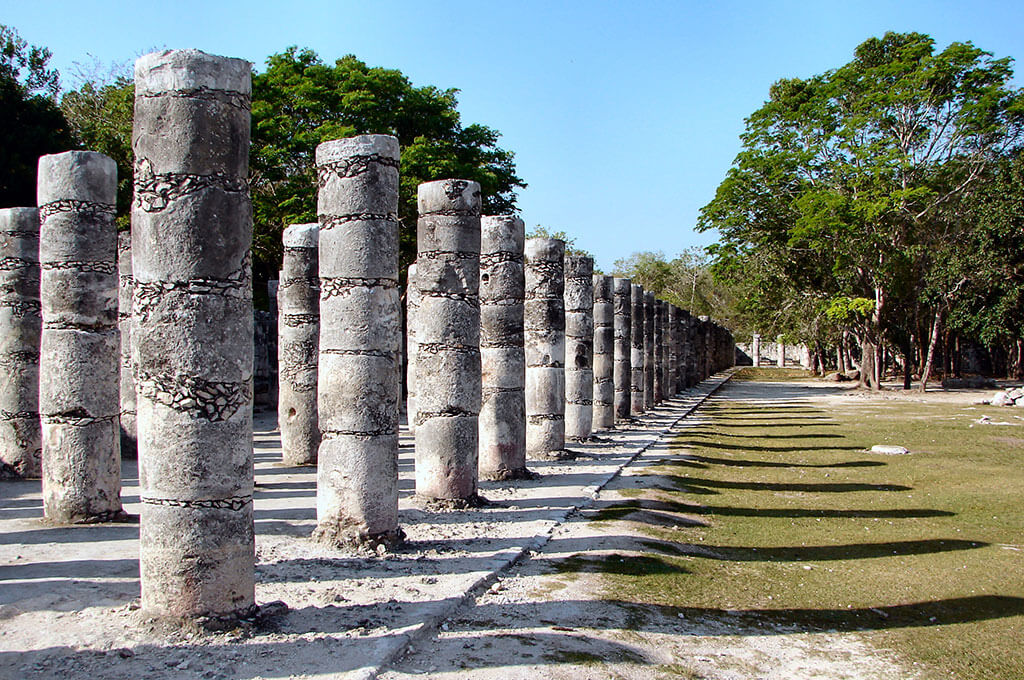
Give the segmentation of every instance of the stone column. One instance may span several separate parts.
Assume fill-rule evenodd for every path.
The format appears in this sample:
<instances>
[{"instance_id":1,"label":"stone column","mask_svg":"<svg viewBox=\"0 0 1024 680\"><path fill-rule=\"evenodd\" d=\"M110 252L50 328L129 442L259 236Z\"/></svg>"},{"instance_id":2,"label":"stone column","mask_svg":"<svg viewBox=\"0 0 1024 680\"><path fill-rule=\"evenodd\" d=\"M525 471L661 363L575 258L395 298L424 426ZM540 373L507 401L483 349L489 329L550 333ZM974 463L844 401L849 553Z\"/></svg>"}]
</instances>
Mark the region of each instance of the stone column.
<instances>
[{"instance_id":1,"label":"stone column","mask_svg":"<svg viewBox=\"0 0 1024 680\"><path fill-rule=\"evenodd\" d=\"M324 142L317 147L319 245L320 321L318 389L318 416L322 438L318 453L316 539L332 545L383 550L400 542L404 536L398 524L398 360L400 340L398 274L398 224L399 143L393 136L366 135Z\"/></svg>"},{"instance_id":2,"label":"stone column","mask_svg":"<svg viewBox=\"0 0 1024 680\"><path fill-rule=\"evenodd\" d=\"M630 385L631 397L631 413L638 416L644 412L644 376L645 366L644 343L645 322L644 307L644 291L642 286L638 284L631 284L631 381Z\"/></svg>"},{"instance_id":3,"label":"stone column","mask_svg":"<svg viewBox=\"0 0 1024 680\"><path fill-rule=\"evenodd\" d=\"M670 397L679 393L678 379L680 356L680 309L674 305L668 304L668 314L669 318L667 331L668 355L666 381L667 391Z\"/></svg>"},{"instance_id":4,"label":"stone column","mask_svg":"<svg viewBox=\"0 0 1024 680\"><path fill-rule=\"evenodd\" d=\"M96 152L73 151L39 158L38 189L42 320L39 397L42 426L42 456L44 516L51 521L63 523L95 522L123 518L120 499L119 398L120 337L117 328L117 237L114 219L116 192L116 166L113 160Z\"/></svg>"},{"instance_id":5,"label":"stone column","mask_svg":"<svg viewBox=\"0 0 1024 680\"><path fill-rule=\"evenodd\" d=\"M566 349L564 293L564 242L558 239L535 238L526 240L525 255L525 283L526 293L524 315L526 370L527 457L536 460L565 458L565 365Z\"/></svg>"},{"instance_id":6,"label":"stone column","mask_svg":"<svg viewBox=\"0 0 1024 680\"><path fill-rule=\"evenodd\" d=\"M778 335L777 338L777 360L776 362L778 367L785 367L785 360L786 348L784 339L782 335Z\"/></svg>"},{"instance_id":7,"label":"stone column","mask_svg":"<svg viewBox=\"0 0 1024 680\"><path fill-rule=\"evenodd\" d=\"M594 381L592 425L594 429L613 428L615 417L615 397L614 364L615 347L613 297L613 276L593 275L594 299L593 313L594 321L593 364Z\"/></svg>"},{"instance_id":8,"label":"stone column","mask_svg":"<svg viewBox=\"0 0 1024 680\"><path fill-rule=\"evenodd\" d=\"M416 326L420 301L420 295L415 282L417 266L413 262L407 269L406 302L406 412L407 426L410 432L415 434L415 422L417 413L416 384L416 361L417 353Z\"/></svg>"},{"instance_id":9,"label":"stone column","mask_svg":"<svg viewBox=\"0 0 1024 680\"><path fill-rule=\"evenodd\" d=\"M480 343L482 374L482 401L479 419L479 473L481 478L493 480L523 479L529 477L526 466L525 356L524 351L524 252L525 228L523 220L511 215L482 217L480 268L480 304L481 316Z\"/></svg>"},{"instance_id":10,"label":"stone column","mask_svg":"<svg viewBox=\"0 0 1024 680\"><path fill-rule=\"evenodd\" d=\"M131 334L132 299L134 291L134 280L132 272L131 239L130 231L118 232L117 247L118 253L119 288L118 307L118 324L120 335L120 451L122 459L128 458L133 459L137 457L137 412L135 386L132 367Z\"/></svg>"},{"instance_id":11,"label":"stone column","mask_svg":"<svg viewBox=\"0 0 1024 680\"><path fill-rule=\"evenodd\" d=\"M39 213L35 207L0 209L0 480L6 477L39 478L42 473L42 447L39 408L39 373L41 318L40 314Z\"/></svg>"},{"instance_id":12,"label":"stone column","mask_svg":"<svg viewBox=\"0 0 1024 680\"><path fill-rule=\"evenodd\" d=\"M254 607L253 455L252 434L253 365L254 356L251 269L252 214L248 186L251 63L192 50L175 50L144 55L135 63L135 117L133 139L135 166L132 235L134 278L132 343L136 373L141 510L140 533L142 608L152 614L179 617L248 614Z\"/></svg>"},{"instance_id":13,"label":"stone column","mask_svg":"<svg viewBox=\"0 0 1024 680\"><path fill-rule=\"evenodd\" d=\"M663 316L664 308L662 301L654 298L653 303L654 335L653 342L653 399L656 404L663 402L665 398L663 385L664 371L664 341L663 328L664 320Z\"/></svg>"},{"instance_id":14,"label":"stone column","mask_svg":"<svg viewBox=\"0 0 1024 680\"><path fill-rule=\"evenodd\" d=\"M435 506L460 509L477 503L479 422L482 384L480 346L480 313L479 290L481 227L480 212L481 202L480 187L475 181L448 179L420 184L418 190L417 283L421 296L417 327L418 356L416 361L418 414L416 420L415 467L416 493Z\"/></svg>"},{"instance_id":15,"label":"stone column","mask_svg":"<svg viewBox=\"0 0 1024 680\"><path fill-rule=\"evenodd\" d=\"M654 341L655 331L654 294L650 292L645 292L643 300L644 316L644 333L643 337L644 351L644 400L643 404L646 411L654 407L654 378L655 370Z\"/></svg>"},{"instance_id":16,"label":"stone column","mask_svg":"<svg viewBox=\"0 0 1024 680\"><path fill-rule=\"evenodd\" d=\"M283 265L278 291L278 416L282 445L282 462L287 465L315 465L321 440L318 420L317 395L320 318L319 298L318 223L292 225L285 229L283 236Z\"/></svg>"},{"instance_id":17,"label":"stone column","mask_svg":"<svg viewBox=\"0 0 1024 680\"><path fill-rule=\"evenodd\" d=\"M565 289L564 296L565 306L566 350L565 375L566 404L565 409L565 437L580 441L586 440L591 436L593 428L593 360L594 322L593 261L590 257L566 255L564 259L565 275Z\"/></svg>"},{"instance_id":18,"label":"stone column","mask_svg":"<svg viewBox=\"0 0 1024 680\"><path fill-rule=\"evenodd\" d=\"M614 346L614 381L615 397L614 408L617 421L628 420L631 416L631 382L632 378L631 361L631 333L632 327L631 280L627 278L615 278L613 282Z\"/></svg>"},{"instance_id":19,"label":"stone column","mask_svg":"<svg viewBox=\"0 0 1024 680\"><path fill-rule=\"evenodd\" d=\"M753 367L760 367L761 363L760 355L761 349L761 343L760 345L761 338L760 334L755 333L752 338L751 353L753 363Z\"/></svg>"},{"instance_id":20,"label":"stone column","mask_svg":"<svg viewBox=\"0 0 1024 680\"><path fill-rule=\"evenodd\" d=\"M672 329L670 315L670 310L672 306L668 303L663 301L660 304L661 308L662 322L662 361L661 365L662 387L662 394L664 401L671 398L675 395L670 378L670 368Z\"/></svg>"}]
</instances>

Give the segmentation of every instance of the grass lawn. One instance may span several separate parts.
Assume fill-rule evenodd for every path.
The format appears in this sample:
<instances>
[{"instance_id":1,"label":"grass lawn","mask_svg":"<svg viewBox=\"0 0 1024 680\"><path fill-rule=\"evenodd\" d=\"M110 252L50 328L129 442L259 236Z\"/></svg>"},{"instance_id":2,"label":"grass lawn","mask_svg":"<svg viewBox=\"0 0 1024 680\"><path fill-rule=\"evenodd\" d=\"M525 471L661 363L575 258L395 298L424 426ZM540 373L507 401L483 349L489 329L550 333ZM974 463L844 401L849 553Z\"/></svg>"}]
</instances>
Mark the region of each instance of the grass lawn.
<instances>
[{"instance_id":1,"label":"grass lawn","mask_svg":"<svg viewBox=\"0 0 1024 680\"><path fill-rule=\"evenodd\" d=\"M739 383L701 409L706 422L676 440L674 454L645 471L652 477L647 488L601 510L598 521L632 521L650 538L641 557L573 558L562 570L596 571L617 599L663 607L686 617L729 621L739 632L855 632L876 647L893 651L904 664L931 677L1024 679L1024 421L1013 418L1024 411L896 400L841 398L832 401L813 399L770 404L772 387ZM866 452L873 444L899 444L910 450L910 455L879 455ZM983 412L1021 425L995 426L971 425Z\"/></svg>"}]
</instances>

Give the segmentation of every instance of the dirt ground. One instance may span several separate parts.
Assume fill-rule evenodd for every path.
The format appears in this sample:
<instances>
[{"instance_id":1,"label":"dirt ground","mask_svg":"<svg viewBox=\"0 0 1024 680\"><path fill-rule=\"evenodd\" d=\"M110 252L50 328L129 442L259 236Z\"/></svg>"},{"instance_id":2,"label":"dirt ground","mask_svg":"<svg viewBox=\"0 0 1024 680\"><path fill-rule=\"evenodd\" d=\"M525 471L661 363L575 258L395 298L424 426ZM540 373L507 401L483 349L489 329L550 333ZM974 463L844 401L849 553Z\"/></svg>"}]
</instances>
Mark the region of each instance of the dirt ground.
<instances>
[{"instance_id":1,"label":"dirt ground","mask_svg":"<svg viewBox=\"0 0 1024 680\"><path fill-rule=\"evenodd\" d=\"M168 629L138 612L137 524L55 527L42 524L38 481L0 484L0 678L350 678L363 677L574 678L877 678L914 677L913 672L852 634L809 634L786 630L748 630L739 622L639 609L626 602L608 604L588 577L567 579L551 568L552 558L613 551L628 554L640 537L621 532L610 535L588 520L588 512L644 482L637 471L666 454L671 437L700 422L700 411L686 415L725 379L719 375L628 426L602 435L602 440L573 447L584 455L574 462L534 463L538 481L482 484L481 492L494 504L471 512L439 513L423 511L412 499L412 440L404 432L401 454L401 522L410 540L406 549L375 559L342 554L308 540L315 523L315 469L280 466L280 442L272 413L259 417L256 426L257 602L281 601L288 607L256 631L213 634ZM743 400L756 393L768 405L806 399L857 400L914 397L885 395L872 397L824 383L734 383L719 394ZM125 461L123 498L127 512L139 512L135 462ZM978 401L991 395L984 391L920 394L918 398Z\"/></svg>"}]
</instances>

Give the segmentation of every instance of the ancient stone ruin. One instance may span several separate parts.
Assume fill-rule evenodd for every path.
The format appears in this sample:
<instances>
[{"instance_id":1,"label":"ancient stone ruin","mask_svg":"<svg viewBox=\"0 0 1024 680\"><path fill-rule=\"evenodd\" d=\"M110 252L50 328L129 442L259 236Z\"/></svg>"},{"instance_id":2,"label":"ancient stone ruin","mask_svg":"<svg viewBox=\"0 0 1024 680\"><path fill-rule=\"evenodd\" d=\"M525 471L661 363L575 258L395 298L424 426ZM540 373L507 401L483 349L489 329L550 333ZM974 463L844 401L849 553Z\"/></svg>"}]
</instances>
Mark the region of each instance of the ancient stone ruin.
<instances>
[{"instance_id":1,"label":"ancient stone ruin","mask_svg":"<svg viewBox=\"0 0 1024 680\"><path fill-rule=\"evenodd\" d=\"M564 291L565 317L565 388L566 394L565 417L565 437L577 441L585 441L591 436L593 425L593 403L594 383L593 360L594 326L593 261L590 257L566 255L564 259L565 286Z\"/></svg>"},{"instance_id":2,"label":"ancient stone ruin","mask_svg":"<svg viewBox=\"0 0 1024 680\"><path fill-rule=\"evenodd\" d=\"M557 459L565 456L565 365L564 242L553 238L533 238L527 240L525 248L526 289L524 314L526 377L527 457L537 460Z\"/></svg>"},{"instance_id":3,"label":"ancient stone ruin","mask_svg":"<svg viewBox=\"0 0 1024 680\"><path fill-rule=\"evenodd\" d=\"M593 396L592 425L594 429L599 430L613 427L615 420L615 398L614 365L615 346L613 302L613 277L595 274L593 278L594 303L593 312L594 333L593 340L593 373L594 377Z\"/></svg>"},{"instance_id":4,"label":"ancient stone ruin","mask_svg":"<svg viewBox=\"0 0 1024 680\"><path fill-rule=\"evenodd\" d=\"M39 411L39 362L41 326L40 301L39 234L39 209L31 207L0 209L0 331L0 441L0 477L39 478L42 473L42 446Z\"/></svg>"},{"instance_id":5,"label":"ancient stone ruin","mask_svg":"<svg viewBox=\"0 0 1024 680\"><path fill-rule=\"evenodd\" d=\"M481 227L481 197L479 184L468 180L449 179L421 184L418 189L417 258L416 284L421 295L416 325L417 353L417 407L415 441L416 492L422 499L444 507L464 507L477 503L479 422L481 399L480 310L479 294Z\"/></svg>"},{"instance_id":6,"label":"ancient stone ruin","mask_svg":"<svg viewBox=\"0 0 1024 680\"><path fill-rule=\"evenodd\" d=\"M42 318L39 399L42 428L42 460L44 515L49 521L65 523L106 521L123 516L120 498L120 338L117 326L117 237L114 221L116 190L116 162L96 152L74 151L40 157L38 174L40 288Z\"/></svg>"},{"instance_id":7,"label":"ancient stone ruin","mask_svg":"<svg viewBox=\"0 0 1024 680\"><path fill-rule=\"evenodd\" d=\"M253 325L250 261L252 218L248 187L249 112L251 65L248 61L213 56L194 50L158 52L141 57L135 64L135 196L132 209L132 250L134 281L132 344L137 375L138 439L142 509L140 520L140 560L143 610L166 616L235 615L248 613L254 606L253 451L252 411Z\"/></svg>"},{"instance_id":8,"label":"ancient stone ruin","mask_svg":"<svg viewBox=\"0 0 1024 680\"><path fill-rule=\"evenodd\" d=\"M318 454L316 538L331 544L387 548L400 542L403 535L398 523L398 382L400 333L398 275L398 186L399 146L396 138L384 135L366 135L322 143L316 150L318 182L320 325L318 392L318 416L322 438Z\"/></svg>"},{"instance_id":9,"label":"ancient stone ruin","mask_svg":"<svg viewBox=\"0 0 1024 680\"><path fill-rule=\"evenodd\" d=\"M283 265L277 294L279 314L278 369L278 420L281 433L283 463L289 465L316 465L321 438L318 419L317 396L320 324L320 293L318 255L319 224L294 224L285 229L283 236Z\"/></svg>"},{"instance_id":10,"label":"ancient stone ruin","mask_svg":"<svg viewBox=\"0 0 1024 680\"><path fill-rule=\"evenodd\" d=\"M525 227L523 220L513 215L483 216L481 228L480 281L480 348L482 371L482 401L479 419L479 474L482 479L497 480L529 477L526 466L525 354L524 345L524 304L525 288L524 255Z\"/></svg>"}]
</instances>

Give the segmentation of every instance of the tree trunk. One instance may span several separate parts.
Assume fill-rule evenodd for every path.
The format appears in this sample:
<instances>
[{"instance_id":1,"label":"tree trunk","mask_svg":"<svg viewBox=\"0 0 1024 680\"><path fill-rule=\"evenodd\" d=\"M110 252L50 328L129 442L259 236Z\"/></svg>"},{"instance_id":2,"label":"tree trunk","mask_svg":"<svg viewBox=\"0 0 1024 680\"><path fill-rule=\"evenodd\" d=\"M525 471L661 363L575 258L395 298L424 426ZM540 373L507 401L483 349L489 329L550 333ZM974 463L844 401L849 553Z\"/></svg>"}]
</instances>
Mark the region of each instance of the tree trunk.
<instances>
[{"instance_id":1,"label":"tree trunk","mask_svg":"<svg viewBox=\"0 0 1024 680\"><path fill-rule=\"evenodd\" d=\"M953 363L953 376L958 379L962 377L962 359L960 345L960 335L955 333L953 343L954 343L952 363Z\"/></svg>"},{"instance_id":2,"label":"tree trunk","mask_svg":"<svg viewBox=\"0 0 1024 680\"><path fill-rule=\"evenodd\" d=\"M936 310L932 326L927 354L922 366L920 390L925 393L928 381L930 377L933 359L936 346L940 337L942 313L941 307Z\"/></svg>"},{"instance_id":3,"label":"tree trunk","mask_svg":"<svg viewBox=\"0 0 1024 680\"><path fill-rule=\"evenodd\" d=\"M1016 344L1016 356L1014 376L1016 380L1024 380L1024 338L1018 338Z\"/></svg>"},{"instance_id":4,"label":"tree trunk","mask_svg":"<svg viewBox=\"0 0 1024 680\"><path fill-rule=\"evenodd\" d=\"M914 345L911 341L903 350L903 389L908 390L912 389L913 371L914 363L912 359L914 352Z\"/></svg>"}]
</instances>

